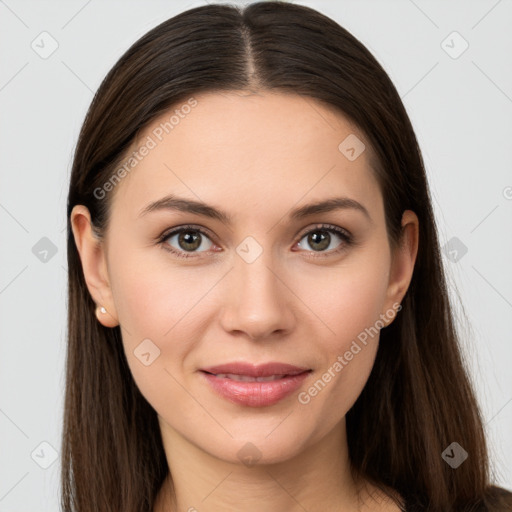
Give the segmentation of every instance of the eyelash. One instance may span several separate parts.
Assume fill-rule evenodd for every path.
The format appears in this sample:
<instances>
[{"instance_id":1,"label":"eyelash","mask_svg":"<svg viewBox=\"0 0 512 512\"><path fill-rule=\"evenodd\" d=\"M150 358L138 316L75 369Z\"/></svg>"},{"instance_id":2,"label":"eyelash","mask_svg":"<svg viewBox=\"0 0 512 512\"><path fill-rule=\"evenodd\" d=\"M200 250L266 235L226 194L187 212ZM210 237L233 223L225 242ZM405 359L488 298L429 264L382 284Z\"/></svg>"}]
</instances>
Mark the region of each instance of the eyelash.
<instances>
[{"instance_id":1,"label":"eyelash","mask_svg":"<svg viewBox=\"0 0 512 512\"><path fill-rule=\"evenodd\" d=\"M320 231L324 231L338 235L342 239L343 243L338 248L327 251L321 251L317 252L311 251L299 251L309 253L307 257L318 258L328 257L342 252L355 243L351 234L346 230L337 226L329 224L318 224L313 228L301 233L299 237L299 241L309 234ZM184 231L193 231L199 233L211 240L210 234L200 227L193 225L185 225L178 228L165 232L157 238L157 243L167 251L180 258L194 258L194 252L188 253L184 251L178 251L166 243L169 238Z\"/></svg>"}]
</instances>

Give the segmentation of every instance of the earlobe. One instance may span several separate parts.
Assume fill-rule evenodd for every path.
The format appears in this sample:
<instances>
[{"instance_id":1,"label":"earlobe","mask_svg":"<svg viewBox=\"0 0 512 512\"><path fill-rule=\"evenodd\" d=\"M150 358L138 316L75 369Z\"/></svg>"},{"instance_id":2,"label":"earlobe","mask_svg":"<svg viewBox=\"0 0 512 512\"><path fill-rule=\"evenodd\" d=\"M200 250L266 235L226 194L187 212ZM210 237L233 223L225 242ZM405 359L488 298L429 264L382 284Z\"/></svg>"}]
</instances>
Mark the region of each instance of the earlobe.
<instances>
[{"instance_id":1,"label":"earlobe","mask_svg":"<svg viewBox=\"0 0 512 512\"><path fill-rule=\"evenodd\" d=\"M105 251L101 242L93 232L89 210L84 205L76 205L72 211L70 220L75 241L82 265L85 281L92 298L97 305L96 310L96 316L99 322L106 327L114 327L119 324L108 276Z\"/></svg>"},{"instance_id":2,"label":"earlobe","mask_svg":"<svg viewBox=\"0 0 512 512\"><path fill-rule=\"evenodd\" d=\"M402 216L402 236L399 245L395 250L392 259L387 293L386 308L388 310L395 304L400 304L407 291L411 281L417 256L419 241L419 222L416 214L410 210L405 210ZM389 323L393 322L394 318Z\"/></svg>"},{"instance_id":3,"label":"earlobe","mask_svg":"<svg viewBox=\"0 0 512 512\"><path fill-rule=\"evenodd\" d=\"M114 327L120 324L119 323L118 320L108 312L104 306L97 306L95 312L96 312L96 316L99 322L106 327Z\"/></svg>"}]
</instances>

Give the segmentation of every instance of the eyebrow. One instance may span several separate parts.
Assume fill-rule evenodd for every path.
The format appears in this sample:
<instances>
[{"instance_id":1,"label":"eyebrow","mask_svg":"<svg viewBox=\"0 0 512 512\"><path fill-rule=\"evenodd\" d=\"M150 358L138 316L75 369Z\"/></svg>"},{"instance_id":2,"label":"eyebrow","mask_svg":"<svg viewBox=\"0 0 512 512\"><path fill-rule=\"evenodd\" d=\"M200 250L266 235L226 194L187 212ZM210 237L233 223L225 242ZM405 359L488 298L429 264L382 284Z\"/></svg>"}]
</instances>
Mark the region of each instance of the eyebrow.
<instances>
[{"instance_id":1,"label":"eyebrow","mask_svg":"<svg viewBox=\"0 0 512 512\"><path fill-rule=\"evenodd\" d=\"M139 218L151 212L166 210L183 212L195 214L218 220L228 225L232 225L232 216L224 211L200 201L182 198L171 194L149 204L140 211ZM345 210L349 209L361 212L372 222L371 216L368 211L362 204L355 200L347 197L336 197L315 202L295 209L289 212L288 216L290 220L299 220L315 214L331 212L337 210Z\"/></svg>"}]
</instances>

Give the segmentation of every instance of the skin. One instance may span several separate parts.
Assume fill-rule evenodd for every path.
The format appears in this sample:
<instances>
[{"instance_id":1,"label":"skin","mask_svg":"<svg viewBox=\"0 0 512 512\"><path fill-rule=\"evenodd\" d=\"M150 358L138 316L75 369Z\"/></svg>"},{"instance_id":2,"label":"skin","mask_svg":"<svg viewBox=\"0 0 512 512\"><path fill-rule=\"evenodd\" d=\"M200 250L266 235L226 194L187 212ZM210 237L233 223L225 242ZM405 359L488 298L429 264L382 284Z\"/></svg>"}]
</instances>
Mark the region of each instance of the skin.
<instances>
[{"instance_id":1,"label":"skin","mask_svg":"<svg viewBox=\"0 0 512 512\"><path fill-rule=\"evenodd\" d=\"M345 117L313 99L283 93L234 91L196 95L198 105L114 188L112 214L103 244L92 235L88 208L76 205L70 217L90 296L108 313L97 312L98 320L106 327L121 325L123 343L131 371L140 390L158 414L162 437L176 492L176 500L172 500L167 480L160 493L154 511L236 511L242 503L244 511L395 511L400 509L366 481L353 479L349 470L345 415L361 393L373 366L379 338L377 334L308 404L300 404L296 393L269 407L255 408L233 404L213 392L197 371L202 367L233 361L263 362L280 361L314 369L299 391L305 391L326 372L360 334L385 315L387 325L393 320L386 312L402 301L411 279L418 246L418 219L412 211L403 212L403 243L392 251L387 236L382 195L369 163L370 146L351 162L337 147L351 133L364 142L365 138ZM138 216L146 205L171 193L210 204L231 214L233 225L196 214L173 211L158 211ZM180 258L165 250L156 240L165 230L187 224L205 228L210 234L189 258ZM340 209L293 221L287 216L291 209L334 196L347 196L366 206L370 219L357 209ZM356 243L336 252L345 242L332 232L328 249L320 249L305 235L319 224L330 224L349 230ZM147 337L160 348L160 356L147 367L133 354L136 347ZM235 250L248 235L254 238L262 249L261 255L249 264ZM257 463L247 467L236 454L247 442L256 446L261 456ZM152 123L133 144L135 149L168 114ZM175 235L163 243L187 254Z\"/></svg>"}]
</instances>

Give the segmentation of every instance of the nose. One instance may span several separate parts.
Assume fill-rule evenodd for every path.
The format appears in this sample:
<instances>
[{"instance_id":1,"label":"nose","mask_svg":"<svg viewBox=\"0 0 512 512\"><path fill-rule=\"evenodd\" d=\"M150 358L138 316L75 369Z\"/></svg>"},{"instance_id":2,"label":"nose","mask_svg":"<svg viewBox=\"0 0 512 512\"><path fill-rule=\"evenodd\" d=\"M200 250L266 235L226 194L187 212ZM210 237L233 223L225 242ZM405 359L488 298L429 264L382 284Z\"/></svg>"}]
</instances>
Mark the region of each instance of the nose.
<instances>
[{"instance_id":1,"label":"nose","mask_svg":"<svg viewBox=\"0 0 512 512\"><path fill-rule=\"evenodd\" d=\"M293 308L293 294L287 286L286 277L277 271L271 261L262 256L250 264L238 257L225 285L226 296L220 316L220 321L223 328L232 334L241 332L253 340L266 339L272 335L283 334L291 331L294 325L295 319Z\"/></svg>"}]
</instances>

